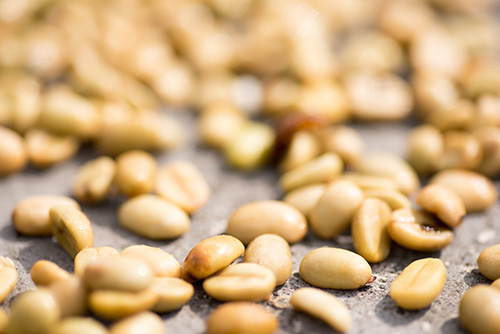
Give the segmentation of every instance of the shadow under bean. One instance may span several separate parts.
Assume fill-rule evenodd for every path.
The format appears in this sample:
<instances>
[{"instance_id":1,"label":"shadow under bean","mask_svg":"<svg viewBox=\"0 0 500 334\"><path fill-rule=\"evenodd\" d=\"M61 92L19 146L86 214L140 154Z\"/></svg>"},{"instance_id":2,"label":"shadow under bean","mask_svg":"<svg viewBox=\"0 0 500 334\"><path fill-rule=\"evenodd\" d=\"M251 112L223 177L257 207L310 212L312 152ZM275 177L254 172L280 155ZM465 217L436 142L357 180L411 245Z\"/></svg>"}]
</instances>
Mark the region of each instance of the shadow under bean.
<instances>
[{"instance_id":1,"label":"shadow under bean","mask_svg":"<svg viewBox=\"0 0 500 334\"><path fill-rule=\"evenodd\" d=\"M430 307L425 308L420 310L412 311L408 311L398 307L392 299L388 293L378 303L375 308L375 313L377 317L383 321L391 326L395 326L406 325L423 317L430 308Z\"/></svg>"},{"instance_id":2,"label":"shadow under bean","mask_svg":"<svg viewBox=\"0 0 500 334\"><path fill-rule=\"evenodd\" d=\"M491 284L491 280L488 279L481 274L478 269L473 269L472 271L464 275L464 282L470 287L472 287L479 284Z\"/></svg>"}]
</instances>

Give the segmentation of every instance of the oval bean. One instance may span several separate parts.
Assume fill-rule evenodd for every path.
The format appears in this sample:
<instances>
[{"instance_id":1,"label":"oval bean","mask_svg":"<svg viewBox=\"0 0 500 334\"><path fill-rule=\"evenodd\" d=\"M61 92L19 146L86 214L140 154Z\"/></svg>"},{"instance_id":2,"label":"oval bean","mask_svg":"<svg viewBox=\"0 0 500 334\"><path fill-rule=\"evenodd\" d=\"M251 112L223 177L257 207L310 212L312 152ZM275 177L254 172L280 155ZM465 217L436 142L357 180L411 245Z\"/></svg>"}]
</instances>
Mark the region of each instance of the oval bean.
<instances>
[{"instance_id":1,"label":"oval bean","mask_svg":"<svg viewBox=\"0 0 500 334\"><path fill-rule=\"evenodd\" d=\"M97 259L110 256L117 257L121 254L114 248L104 246L106 247L89 247L82 250L75 256L74 263L74 268L75 274L79 277L83 277L86 267L91 263Z\"/></svg>"},{"instance_id":2,"label":"oval bean","mask_svg":"<svg viewBox=\"0 0 500 334\"><path fill-rule=\"evenodd\" d=\"M152 155L144 151L138 150L121 153L116 159L116 169L115 180L119 191L129 197L132 197L151 192L155 187L157 163Z\"/></svg>"},{"instance_id":3,"label":"oval bean","mask_svg":"<svg viewBox=\"0 0 500 334\"><path fill-rule=\"evenodd\" d=\"M371 267L365 259L359 255L350 251L342 249L329 247L322 247L309 252L303 259L300 265L299 272L302 279L311 285L322 288L339 289L357 289L369 283L373 280Z\"/></svg>"},{"instance_id":4,"label":"oval bean","mask_svg":"<svg viewBox=\"0 0 500 334\"><path fill-rule=\"evenodd\" d=\"M310 224L313 231L318 237L325 239L330 239L344 231L351 223L354 214L363 201L364 196L362 190L352 182L341 180L332 182L328 185L325 191L309 215Z\"/></svg>"},{"instance_id":5,"label":"oval bean","mask_svg":"<svg viewBox=\"0 0 500 334\"><path fill-rule=\"evenodd\" d=\"M0 160L2 163L0 166L0 177L20 171L25 167L28 162L27 148L23 139L19 134L12 130L2 126L0 126Z\"/></svg>"},{"instance_id":6,"label":"oval bean","mask_svg":"<svg viewBox=\"0 0 500 334\"><path fill-rule=\"evenodd\" d=\"M128 200L119 207L118 214L118 220L121 226L134 233L140 236L155 240L168 239L176 238L186 233L190 226L190 219L187 213L174 204L167 200L155 195L144 194Z\"/></svg>"},{"instance_id":7,"label":"oval bean","mask_svg":"<svg viewBox=\"0 0 500 334\"><path fill-rule=\"evenodd\" d=\"M12 220L14 227L18 233L30 236L40 236L51 235L51 224L49 212L50 208L57 205L71 205L80 210L79 204L71 198L65 196L49 195L36 195L27 197L17 203L12 212Z\"/></svg>"},{"instance_id":8,"label":"oval bean","mask_svg":"<svg viewBox=\"0 0 500 334\"><path fill-rule=\"evenodd\" d=\"M298 311L304 312L314 317L318 318L326 323L337 332L342 333L348 331L351 325L351 315L349 309L339 300L335 296L316 288L301 288L294 291L289 303Z\"/></svg>"},{"instance_id":9,"label":"oval bean","mask_svg":"<svg viewBox=\"0 0 500 334\"><path fill-rule=\"evenodd\" d=\"M500 292L495 288L485 285L478 285L473 287L465 293L460 302L459 311L459 316L460 322L464 328L474 334L478 334L487 333L496 334L500 333L500 323L498 320L500 317Z\"/></svg>"},{"instance_id":10,"label":"oval bean","mask_svg":"<svg viewBox=\"0 0 500 334\"><path fill-rule=\"evenodd\" d=\"M278 319L271 313L267 311L262 307L256 304L249 302L230 302L221 305L214 311L210 315L207 320L207 334L239 334L243 333L256 334L271 334L276 332L279 327Z\"/></svg>"},{"instance_id":11,"label":"oval bean","mask_svg":"<svg viewBox=\"0 0 500 334\"><path fill-rule=\"evenodd\" d=\"M51 334L109 334L109 332L105 326L96 320L92 318L88 317L69 317L64 319L54 327L50 331Z\"/></svg>"},{"instance_id":12,"label":"oval bean","mask_svg":"<svg viewBox=\"0 0 500 334\"><path fill-rule=\"evenodd\" d=\"M88 308L98 317L108 320L114 320L121 319L140 312L152 309L159 299L158 295L150 289L146 289L139 292L133 292L110 290L96 290L90 293L88 299Z\"/></svg>"},{"instance_id":13,"label":"oval bean","mask_svg":"<svg viewBox=\"0 0 500 334\"><path fill-rule=\"evenodd\" d=\"M304 215L299 211L290 205L280 201L266 200L268 201L257 201L245 204L234 211L229 218L226 230L227 233L236 237L246 245L256 237L262 234L269 233L277 234L281 236L290 243L294 243L300 241L305 237L307 230L307 224Z\"/></svg>"},{"instance_id":14,"label":"oval bean","mask_svg":"<svg viewBox=\"0 0 500 334\"><path fill-rule=\"evenodd\" d=\"M5 299L11 292L17 284L18 276L17 271L13 262L10 258L6 257L0 257L0 303L2 303Z\"/></svg>"},{"instance_id":15,"label":"oval bean","mask_svg":"<svg viewBox=\"0 0 500 334\"><path fill-rule=\"evenodd\" d=\"M432 184L423 188L418 194L416 199L416 203L423 207L427 211L433 213L444 223L451 227L455 227L461 224L462 218L466 213L465 205L461 197L453 190L446 186L438 184Z\"/></svg>"},{"instance_id":16,"label":"oval bean","mask_svg":"<svg viewBox=\"0 0 500 334\"><path fill-rule=\"evenodd\" d=\"M444 225L439 223L434 217L421 210L416 210L408 208L403 208L393 212L392 219L389 223L388 228L389 235L393 241L406 248L418 251L436 251L445 247L450 244L453 238L453 231Z\"/></svg>"},{"instance_id":17,"label":"oval bean","mask_svg":"<svg viewBox=\"0 0 500 334\"><path fill-rule=\"evenodd\" d=\"M31 277L34 283L39 286L49 285L55 282L65 280L71 277L70 273L60 267L55 263L51 261L45 260L36 261L30 271Z\"/></svg>"},{"instance_id":18,"label":"oval bean","mask_svg":"<svg viewBox=\"0 0 500 334\"><path fill-rule=\"evenodd\" d=\"M477 259L478 268L481 274L487 278L491 280L495 280L500 278L500 244L496 244L485 249L481 252Z\"/></svg>"},{"instance_id":19,"label":"oval bean","mask_svg":"<svg viewBox=\"0 0 500 334\"><path fill-rule=\"evenodd\" d=\"M275 276L277 286L284 284L292 274L292 261L290 249L288 242L283 238L275 234L264 234L255 238L248 246L245 252L243 260L245 262L256 263L264 266L272 271Z\"/></svg>"},{"instance_id":20,"label":"oval bean","mask_svg":"<svg viewBox=\"0 0 500 334\"><path fill-rule=\"evenodd\" d=\"M110 334L165 334L165 327L161 318L157 314L150 312L146 311L131 316L121 320L113 324L110 328Z\"/></svg>"},{"instance_id":21,"label":"oval bean","mask_svg":"<svg viewBox=\"0 0 500 334\"><path fill-rule=\"evenodd\" d=\"M403 208L407 208L411 207L411 202L409 198L405 195L397 190L391 189L365 189L364 192L365 197L370 197L377 198L382 200L388 204L392 210L395 210Z\"/></svg>"},{"instance_id":22,"label":"oval bean","mask_svg":"<svg viewBox=\"0 0 500 334\"><path fill-rule=\"evenodd\" d=\"M274 273L269 269L261 265L253 263L239 263L228 267L224 269L216 275L204 280L203 287L206 293L217 300L224 301L261 301L269 298L276 285L276 279Z\"/></svg>"},{"instance_id":23,"label":"oval bean","mask_svg":"<svg viewBox=\"0 0 500 334\"><path fill-rule=\"evenodd\" d=\"M205 278L226 267L230 264L244 252L245 248L241 241L234 237L227 235L220 235L201 240L189 253L184 261L181 270L181 277L188 282L193 282Z\"/></svg>"},{"instance_id":24,"label":"oval bean","mask_svg":"<svg viewBox=\"0 0 500 334\"><path fill-rule=\"evenodd\" d=\"M303 215L307 217L315 206L323 194L326 188L326 184L317 183L319 184L312 184L300 187L293 190L287 193L283 199L284 202L291 205L300 211Z\"/></svg>"},{"instance_id":25,"label":"oval bean","mask_svg":"<svg viewBox=\"0 0 500 334\"><path fill-rule=\"evenodd\" d=\"M60 308L62 317L77 316L85 315L88 313L87 308L87 298L88 296L87 289L84 283L79 277L71 276L69 279L54 282L48 286L48 289L56 301Z\"/></svg>"},{"instance_id":26,"label":"oval bean","mask_svg":"<svg viewBox=\"0 0 500 334\"><path fill-rule=\"evenodd\" d=\"M355 250L369 262L374 263L380 262L387 258L390 252L391 242L387 229L388 224L391 219L391 215L392 211L387 203L375 198L366 198L357 210L354 215L351 228L352 237Z\"/></svg>"},{"instance_id":27,"label":"oval bean","mask_svg":"<svg viewBox=\"0 0 500 334\"><path fill-rule=\"evenodd\" d=\"M497 191L492 181L486 177L476 172L460 169L449 169L440 172L433 176L430 181L431 184L438 184L446 186L456 191L463 200L467 212L473 212L484 211L497 201L498 197Z\"/></svg>"},{"instance_id":28,"label":"oval bean","mask_svg":"<svg viewBox=\"0 0 500 334\"><path fill-rule=\"evenodd\" d=\"M424 308L430 305L437 297L441 292L444 286L446 279L446 267L440 259L431 258L427 258L414 261L404 269L400 275L394 280L390 287L390 295L397 305L402 308L409 310L416 310Z\"/></svg>"},{"instance_id":29,"label":"oval bean","mask_svg":"<svg viewBox=\"0 0 500 334\"><path fill-rule=\"evenodd\" d=\"M154 277L152 283L151 288L159 297L157 302L152 309L154 312L163 313L176 310L180 308L190 300L194 293L194 289L191 284L181 279L172 277Z\"/></svg>"},{"instance_id":30,"label":"oval bean","mask_svg":"<svg viewBox=\"0 0 500 334\"><path fill-rule=\"evenodd\" d=\"M120 254L124 257L129 257L141 260L148 264L153 273L154 276L159 277L180 277L181 266L174 256L157 247L153 247L145 245L134 245L124 249Z\"/></svg>"},{"instance_id":31,"label":"oval bean","mask_svg":"<svg viewBox=\"0 0 500 334\"><path fill-rule=\"evenodd\" d=\"M79 201L87 203L95 203L102 202L109 194L116 172L116 164L114 160L106 156L103 156L87 162L81 166L77 172L72 184L72 192Z\"/></svg>"}]
</instances>

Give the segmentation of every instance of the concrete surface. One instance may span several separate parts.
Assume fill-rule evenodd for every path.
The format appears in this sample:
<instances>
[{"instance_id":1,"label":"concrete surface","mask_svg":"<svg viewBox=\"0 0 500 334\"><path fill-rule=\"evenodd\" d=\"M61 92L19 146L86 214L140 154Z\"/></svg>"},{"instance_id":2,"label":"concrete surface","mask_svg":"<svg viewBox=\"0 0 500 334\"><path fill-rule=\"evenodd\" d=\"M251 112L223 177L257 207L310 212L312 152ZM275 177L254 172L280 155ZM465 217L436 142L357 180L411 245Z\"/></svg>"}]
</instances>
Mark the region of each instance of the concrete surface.
<instances>
[{"instance_id":1,"label":"concrete surface","mask_svg":"<svg viewBox=\"0 0 500 334\"><path fill-rule=\"evenodd\" d=\"M497 219L500 209L498 203L485 214L468 215L461 226L457 228L452 244L441 252L431 253L419 253L406 250L394 245L389 258L383 262L372 266L376 281L368 286L354 291L327 290L347 304L352 313L353 325L349 333L463 333L458 320L458 305L461 297L467 289L476 284L490 282L479 274L476 263L477 256L484 248L500 242L499 223ZM116 218L116 209L123 199L119 199L97 206L82 206L92 223L95 235L95 246L111 246L120 250L134 244L145 244L159 247L173 254L182 263L190 249L202 239L224 232L227 219L235 208L252 200L275 199L282 196L276 186L278 174L270 169L248 174L243 174L225 167L219 153L197 146L193 115L186 113L176 115L182 122L190 135L186 144L179 149L156 156L160 164L180 158L191 160L202 170L211 188L211 195L208 204L192 217L192 227L188 233L176 240L164 242L155 242L135 236L119 227ZM48 170L40 171L32 169L0 180L0 255L12 258L19 272L19 283L3 305L7 310L11 301L19 293L34 287L28 273L35 261L42 259L52 260L68 270L73 270L72 259L50 238L31 238L16 235L11 223L10 214L17 201L29 195L40 194L54 194L69 195L70 182L78 166L88 159L96 157L97 153L89 149L84 151L72 160ZM431 307L418 311L410 312L399 309L388 296L389 286L404 267L414 260L429 256L441 258L447 267L448 275L444 290ZM292 290L309 285L301 281L298 271L300 261L310 250L322 246L331 246L353 249L351 237L346 233L330 241L319 240L310 233L304 241L292 246L294 265L293 275L286 284L276 289L271 300L262 304L279 317L281 328L279 333L331 333L331 328L303 314L298 314L286 305ZM212 310L220 303L207 296L203 291L200 284L195 284L195 297L179 311L163 315L168 334L203 333L205 320ZM366 141L369 150L382 149L404 154L408 124L364 124L357 126Z\"/></svg>"}]
</instances>

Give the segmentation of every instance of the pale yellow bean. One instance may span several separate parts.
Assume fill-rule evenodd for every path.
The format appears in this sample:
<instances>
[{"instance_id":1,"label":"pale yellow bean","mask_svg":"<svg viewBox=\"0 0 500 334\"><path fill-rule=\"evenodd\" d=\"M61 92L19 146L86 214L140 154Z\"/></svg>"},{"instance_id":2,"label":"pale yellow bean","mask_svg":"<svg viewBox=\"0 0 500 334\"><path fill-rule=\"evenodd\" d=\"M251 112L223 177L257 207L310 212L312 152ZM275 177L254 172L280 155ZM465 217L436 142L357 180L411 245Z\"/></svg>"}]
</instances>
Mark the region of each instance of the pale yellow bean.
<instances>
[{"instance_id":1,"label":"pale yellow bean","mask_svg":"<svg viewBox=\"0 0 500 334\"><path fill-rule=\"evenodd\" d=\"M116 164L114 160L106 156L103 156L87 162L80 167L76 174L72 184L72 191L74 195L79 201L87 203L97 203L105 200L109 193L116 173Z\"/></svg>"},{"instance_id":2,"label":"pale yellow bean","mask_svg":"<svg viewBox=\"0 0 500 334\"><path fill-rule=\"evenodd\" d=\"M150 312L145 311L138 314L133 315L121 320L113 324L110 328L110 334L165 334L165 326L161 318L157 314Z\"/></svg>"},{"instance_id":3,"label":"pale yellow bean","mask_svg":"<svg viewBox=\"0 0 500 334\"><path fill-rule=\"evenodd\" d=\"M94 260L86 266L83 278L86 285L90 290L116 290L132 292L138 292L147 288L152 281L153 273L149 266L145 261L130 257L119 257L109 256Z\"/></svg>"},{"instance_id":4,"label":"pale yellow bean","mask_svg":"<svg viewBox=\"0 0 500 334\"><path fill-rule=\"evenodd\" d=\"M402 272L393 282L390 287L390 294L392 298L399 307L409 310L416 310L424 308L430 305L440 294L445 284L446 278L446 267L440 259L430 258L425 258L413 262L406 267Z\"/></svg>"},{"instance_id":5,"label":"pale yellow bean","mask_svg":"<svg viewBox=\"0 0 500 334\"><path fill-rule=\"evenodd\" d=\"M115 181L118 187L119 191L129 197L132 197L151 192L155 187L157 163L152 155L144 151L135 150L120 154L116 159L116 170Z\"/></svg>"},{"instance_id":6,"label":"pale yellow bean","mask_svg":"<svg viewBox=\"0 0 500 334\"><path fill-rule=\"evenodd\" d=\"M275 234L264 234L257 237L250 242L244 254L243 261L262 265L271 270L275 276L277 286L284 284L292 274L292 261L290 249L288 242L280 236Z\"/></svg>"},{"instance_id":7,"label":"pale yellow bean","mask_svg":"<svg viewBox=\"0 0 500 334\"><path fill-rule=\"evenodd\" d=\"M467 212L475 212L487 210L498 198L498 193L492 181L486 177L476 172L460 169L449 169L440 172L433 176L430 181L431 184L439 184L447 186L457 192L463 200Z\"/></svg>"},{"instance_id":8,"label":"pale yellow bean","mask_svg":"<svg viewBox=\"0 0 500 334\"><path fill-rule=\"evenodd\" d=\"M124 249L120 254L124 257L129 257L141 260L148 264L153 273L154 276L159 277L180 277L181 266L174 256L157 247L153 247L145 245L134 245Z\"/></svg>"},{"instance_id":9,"label":"pale yellow bean","mask_svg":"<svg viewBox=\"0 0 500 334\"><path fill-rule=\"evenodd\" d=\"M7 315L4 310L0 308L0 333L5 333L5 329L8 323L9 319Z\"/></svg>"},{"instance_id":10,"label":"pale yellow bean","mask_svg":"<svg viewBox=\"0 0 500 334\"><path fill-rule=\"evenodd\" d=\"M121 319L140 312L152 309L159 299L158 295L150 289L148 289L138 292L131 292L111 290L97 290L90 293L88 299L88 308L98 317L108 320L114 320Z\"/></svg>"},{"instance_id":11,"label":"pale yellow bean","mask_svg":"<svg viewBox=\"0 0 500 334\"><path fill-rule=\"evenodd\" d=\"M318 201L321 197L326 189L326 184L319 183L317 184L312 184L303 186L295 189L287 193L283 199L283 201L291 205L299 210L303 214L307 217L315 206Z\"/></svg>"},{"instance_id":12,"label":"pale yellow bean","mask_svg":"<svg viewBox=\"0 0 500 334\"><path fill-rule=\"evenodd\" d=\"M418 251L436 251L445 247L450 244L453 238L453 231L443 224L441 224L432 216L424 211L407 208L395 210L392 214L392 219L389 223L388 228L389 235L393 241L406 248Z\"/></svg>"},{"instance_id":13,"label":"pale yellow bean","mask_svg":"<svg viewBox=\"0 0 500 334\"><path fill-rule=\"evenodd\" d=\"M395 190L399 190L399 185L395 180L385 177L376 176L364 174L350 172L346 172L346 173L339 177L339 179L349 181L355 184L363 190L378 189Z\"/></svg>"},{"instance_id":14,"label":"pale yellow bean","mask_svg":"<svg viewBox=\"0 0 500 334\"><path fill-rule=\"evenodd\" d=\"M391 189L365 189L364 192L365 197L371 197L380 199L386 202L390 206L392 210L395 210L403 208L411 207L411 202L409 198L405 195L397 190Z\"/></svg>"},{"instance_id":15,"label":"pale yellow bean","mask_svg":"<svg viewBox=\"0 0 500 334\"><path fill-rule=\"evenodd\" d=\"M188 161L174 161L160 168L157 175L156 188L156 193L160 196L169 200L177 205L188 213L191 214L200 209L208 201L210 190L208 185L201 171L192 163Z\"/></svg>"},{"instance_id":16,"label":"pale yellow bean","mask_svg":"<svg viewBox=\"0 0 500 334\"><path fill-rule=\"evenodd\" d=\"M391 241L387 229L388 224L391 219L392 210L384 201L374 198L366 198L355 212L352 222L351 231L355 250L369 262L374 263L380 262L387 258L389 254L391 246Z\"/></svg>"},{"instance_id":17,"label":"pale yellow bean","mask_svg":"<svg viewBox=\"0 0 500 334\"><path fill-rule=\"evenodd\" d=\"M21 171L25 167L28 162L27 148L23 139L19 134L12 130L2 126L0 126L0 160L2 163L0 166L0 177Z\"/></svg>"},{"instance_id":18,"label":"pale yellow bean","mask_svg":"<svg viewBox=\"0 0 500 334\"><path fill-rule=\"evenodd\" d=\"M500 316L500 292L495 288L485 285L478 285L473 287L465 293L460 302L459 311L459 316L460 322L464 328L474 334L480 334L487 333L496 334L500 333L500 324L498 320Z\"/></svg>"},{"instance_id":19,"label":"pale yellow bean","mask_svg":"<svg viewBox=\"0 0 500 334\"><path fill-rule=\"evenodd\" d=\"M439 219L450 227L455 227L461 224L462 218L466 213L465 205L461 197L452 189L444 185L436 184L432 184L423 188L418 194L416 199L416 203L423 207L427 211L436 214Z\"/></svg>"},{"instance_id":20,"label":"pale yellow bean","mask_svg":"<svg viewBox=\"0 0 500 334\"><path fill-rule=\"evenodd\" d=\"M363 154L365 145L362 138L358 132L352 128L342 125L333 126L327 127L317 133L318 136L324 151L330 151L338 154L347 165L355 165L362 155Z\"/></svg>"},{"instance_id":21,"label":"pale yellow bean","mask_svg":"<svg viewBox=\"0 0 500 334\"><path fill-rule=\"evenodd\" d=\"M79 277L83 277L86 268L89 264L98 259L104 257L112 256L113 257L117 257L121 254L114 248L104 246L106 247L89 247L82 250L75 256L74 263L75 274Z\"/></svg>"},{"instance_id":22,"label":"pale yellow bean","mask_svg":"<svg viewBox=\"0 0 500 334\"><path fill-rule=\"evenodd\" d=\"M444 139L440 130L432 125L421 125L410 130L408 141L408 160L418 173L422 175L427 175L433 173L437 170L444 151Z\"/></svg>"},{"instance_id":23,"label":"pale yellow bean","mask_svg":"<svg viewBox=\"0 0 500 334\"><path fill-rule=\"evenodd\" d=\"M36 236L51 235L51 224L49 212L50 208L56 205L71 205L80 210L79 204L74 200L68 197L53 195L36 195L34 196L27 197L17 203L12 212L12 219L14 227L20 234L31 236Z\"/></svg>"},{"instance_id":24,"label":"pale yellow bean","mask_svg":"<svg viewBox=\"0 0 500 334\"><path fill-rule=\"evenodd\" d=\"M493 287L499 290L500 292L500 279L496 279L492 282L491 287Z\"/></svg>"},{"instance_id":25,"label":"pale yellow bean","mask_svg":"<svg viewBox=\"0 0 500 334\"><path fill-rule=\"evenodd\" d=\"M109 334L108 329L102 324L98 321L92 318L88 317L69 317L64 319L52 328L50 330L50 334Z\"/></svg>"},{"instance_id":26,"label":"pale yellow bean","mask_svg":"<svg viewBox=\"0 0 500 334\"><path fill-rule=\"evenodd\" d=\"M223 146L223 151L226 161L233 167L244 170L253 170L267 163L274 145L275 137L274 131L272 129L269 125L253 122L248 122L241 130L238 134Z\"/></svg>"},{"instance_id":27,"label":"pale yellow bean","mask_svg":"<svg viewBox=\"0 0 500 334\"><path fill-rule=\"evenodd\" d=\"M262 306L249 302L231 302L223 304L210 314L207 320L207 334L240 334L244 333L253 334L271 334L276 332L279 328L279 321L273 314L265 310Z\"/></svg>"},{"instance_id":28,"label":"pale yellow bean","mask_svg":"<svg viewBox=\"0 0 500 334\"><path fill-rule=\"evenodd\" d=\"M420 181L414 169L402 158L392 153L378 151L380 152L375 152L369 153L362 157L355 167L360 173L376 176L386 177L391 179L397 183L400 191L407 195L414 193L420 186Z\"/></svg>"},{"instance_id":29,"label":"pale yellow bean","mask_svg":"<svg viewBox=\"0 0 500 334\"><path fill-rule=\"evenodd\" d=\"M49 285L57 281L65 280L71 277L71 274L67 271L58 266L57 264L51 261L45 260L40 260L35 262L30 271L31 278L36 285L40 286L44 286Z\"/></svg>"},{"instance_id":30,"label":"pale yellow bean","mask_svg":"<svg viewBox=\"0 0 500 334\"><path fill-rule=\"evenodd\" d=\"M10 258L6 257L0 257L0 303L2 303L5 299L15 287L17 283L18 277L17 271L13 262Z\"/></svg>"},{"instance_id":31,"label":"pale yellow bean","mask_svg":"<svg viewBox=\"0 0 500 334\"><path fill-rule=\"evenodd\" d=\"M312 160L322 152L320 144L314 134L309 131L297 131L292 137L287 150L278 167L281 172L287 172L296 168Z\"/></svg>"},{"instance_id":32,"label":"pale yellow bean","mask_svg":"<svg viewBox=\"0 0 500 334\"><path fill-rule=\"evenodd\" d=\"M460 168L473 170L479 167L483 157L482 148L478 140L470 133L463 131L448 131L444 133L444 151L438 166L440 170L451 168Z\"/></svg>"},{"instance_id":33,"label":"pale yellow bean","mask_svg":"<svg viewBox=\"0 0 500 334\"><path fill-rule=\"evenodd\" d=\"M186 212L171 202L156 195L144 194L128 200L118 208L118 220L121 226L134 233L140 236L155 240L168 239L176 238L186 233L190 226L190 219Z\"/></svg>"},{"instance_id":34,"label":"pale yellow bean","mask_svg":"<svg viewBox=\"0 0 500 334\"><path fill-rule=\"evenodd\" d=\"M268 200L263 201L257 201L248 203L240 207L233 212L230 217L227 224L226 232L242 241L244 244L248 244L257 236L268 233L278 234L290 243L294 243L303 239L307 232L307 226L306 219L302 213L289 204L280 201Z\"/></svg>"},{"instance_id":35,"label":"pale yellow bean","mask_svg":"<svg viewBox=\"0 0 500 334\"><path fill-rule=\"evenodd\" d=\"M363 201L364 197L363 191L353 183L345 180L340 180L332 182L328 185L325 191L312 210L309 216L310 225L314 233L319 237L325 239L330 239L344 231L351 223L354 214Z\"/></svg>"},{"instance_id":36,"label":"pale yellow bean","mask_svg":"<svg viewBox=\"0 0 500 334\"><path fill-rule=\"evenodd\" d=\"M373 280L371 268L367 261L359 255L350 251L342 249L329 247L322 247L309 252L303 259L300 265L299 272L302 279L311 285L322 288L339 289L357 289L369 283Z\"/></svg>"},{"instance_id":37,"label":"pale yellow bean","mask_svg":"<svg viewBox=\"0 0 500 334\"><path fill-rule=\"evenodd\" d=\"M500 278L500 244L496 244L485 249L481 252L477 259L478 268L481 274L487 278L491 280L495 280Z\"/></svg>"},{"instance_id":38,"label":"pale yellow bean","mask_svg":"<svg viewBox=\"0 0 500 334\"><path fill-rule=\"evenodd\" d=\"M55 299L49 291L45 289L37 289L37 290L25 292L14 300L12 304L9 321L5 330L5 334L37 334L46 332L59 321L61 314L60 309Z\"/></svg>"},{"instance_id":39,"label":"pale yellow bean","mask_svg":"<svg viewBox=\"0 0 500 334\"><path fill-rule=\"evenodd\" d=\"M85 248L94 246L93 245L94 236L91 224L85 214L75 207L68 205L56 205L51 208L49 212L52 225L51 224L52 233L55 237L63 249L73 258L75 257L78 252Z\"/></svg>"},{"instance_id":40,"label":"pale yellow bean","mask_svg":"<svg viewBox=\"0 0 500 334\"><path fill-rule=\"evenodd\" d=\"M285 173L280 177L279 182L280 187L285 191L289 191L298 187L314 183L319 183L328 182L333 180L340 175L344 168L344 165L341 159L336 153L328 152L296 168Z\"/></svg>"},{"instance_id":41,"label":"pale yellow bean","mask_svg":"<svg viewBox=\"0 0 500 334\"><path fill-rule=\"evenodd\" d=\"M244 113L232 105L222 104L214 104L202 110L198 126L200 135L200 139L204 144L215 147L220 148L237 136L239 132L245 125L247 120Z\"/></svg>"},{"instance_id":42,"label":"pale yellow bean","mask_svg":"<svg viewBox=\"0 0 500 334\"><path fill-rule=\"evenodd\" d=\"M87 298L88 296L87 289L83 281L78 277L72 275L69 279L54 282L47 287L59 306L62 317L79 316L85 315L88 313L87 308Z\"/></svg>"},{"instance_id":43,"label":"pale yellow bean","mask_svg":"<svg viewBox=\"0 0 500 334\"><path fill-rule=\"evenodd\" d=\"M201 240L189 253L184 261L181 271L181 277L188 282L193 282L205 278L226 267L229 265L244 252L245 248L241 241L234 237L227 235L220 235Z\"/></svg>"},{"instance_id":44,"label":"pale yellow bean","mask_svg":"<svg viewBox=\"0 0 500 334\"><path fill-rule=\"evenodd\" d=\"M306 313L323 321L329 325L335 332L343 333L349 330L352 321L350 312L346 305L339 300L333 295L319 289L313 288L301 288L294 291L290 303L295 310Z\"/></svg>"},{"instance_id":45,"label":"pale yellow bean","mask_svg":"<svg viewBox=\"0 0 500 334\"><path fill-rule=\"evenodd\" d=\"M152 309L154 312L161 313L165 313L179 309L190 300L194 293L194 289L191 284L181 279L172 277L154 277L150 288L158 295L158 300Z\"/></svg>"},{"instance_id":46,"label":"pale yellow bean","mask_svg":"<svg viewBox=\"0 0 500 334\"><path fill-rule=\"evenodd\" d=\"M35 166L39 168L47 168L53 165L67 160L76 154L80 146L78 139L72 136L59 136L51 134L42 130L29 130L25 135L26 145L30 162Z\"/></svg>"}]
</instances>

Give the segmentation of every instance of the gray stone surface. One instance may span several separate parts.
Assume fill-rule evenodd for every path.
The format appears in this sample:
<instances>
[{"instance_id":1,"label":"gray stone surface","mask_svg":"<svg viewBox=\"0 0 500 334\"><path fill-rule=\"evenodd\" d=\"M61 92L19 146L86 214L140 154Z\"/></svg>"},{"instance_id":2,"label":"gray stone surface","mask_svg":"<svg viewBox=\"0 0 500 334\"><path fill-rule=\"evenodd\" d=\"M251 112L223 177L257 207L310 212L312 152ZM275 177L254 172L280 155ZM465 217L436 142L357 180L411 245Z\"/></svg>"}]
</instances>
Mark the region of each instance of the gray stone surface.
<instances>
[{"instance_id":1,"label":"gray stone surface","mask_svg":"<svg viewBox=\"0 0 500 334\"><path fill-rule=\"evenodd\" d=\"M458 303L465 291L475 284L489 282L478 273L476 262L477 255L485 248L500 242L498 215L500 206L497 204L486 213L468 215L457 230L452 244L441 252L429 253L412 252L393 245L390 257L384 262L372 266L376 281L368 286L354 291L327 290L347 304L352 313L353 325L349 333L462 333L458 319ZM164 242L152 241L135 236L119 227L116 218L116 209L124 199L118 199L98 206L83 206L83 210L92 221L95 235L95 246L111 246L120 250L132 244L145 244L159 247L171 253L182 263L191 248L202 239L224 232L227 219L235 208L252 200L277 199L282 195L276 185L278 174L271 169L246 174L235 171L225 166L218 152L199 147L196 143L196 133L193 115L185 113L176 115L184 124L189 134L186 144L174 151L156 156L160 164L180 158L192 161L200 168L207 179L211 189L211 195L208 204L192 217L192 226L189 232L176 240ZM72 160L50 169L42 171L31 169L0 180L0 255L12 258L19 272L19 283L3 305L6 309L18 293L35 288L29 276L29 271L34 262L41 259L52 260L68 270L73 270L72 259L50 238L30 238L17 235L11 224L10 215L15 203L28 195L41 194L70 194L70 183L77 168L83 162L98 155L90 149L84 151ZM418 311L409 312L401 310L393 303L388 294L390 284L407 264L414 260L429 256L441 258L447 267L448 275L444 290L431 307ZM348 232L330 241L319 240L310 233L304 241L291 247L294 264L293 275L287 283L275 290L271 300L262 304L279 317L281 328L279 333L331 333L331 328L303 314L298 314L286 305L293 290L308 285L299 278L298 269L301 260L310 250L322 246L331 246L353 249L352 240ZM179 311L162 315L169 334L203 333L205 320L210 313L220 303L205 295L200 284L195 284L195 297ZM369 150L382 149L404 154L408 124L362 124L357 126L366 141Z\"/></svg>"}]
</instances>

